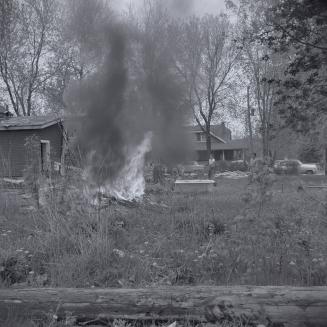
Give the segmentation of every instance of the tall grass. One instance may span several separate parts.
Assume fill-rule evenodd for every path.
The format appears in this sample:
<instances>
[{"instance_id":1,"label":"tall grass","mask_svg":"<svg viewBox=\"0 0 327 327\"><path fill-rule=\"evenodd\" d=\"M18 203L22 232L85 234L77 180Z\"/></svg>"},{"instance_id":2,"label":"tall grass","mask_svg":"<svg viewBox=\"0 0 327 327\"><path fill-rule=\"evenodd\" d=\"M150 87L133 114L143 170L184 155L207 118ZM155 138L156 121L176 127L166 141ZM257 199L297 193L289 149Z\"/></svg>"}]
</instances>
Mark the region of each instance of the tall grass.
<instances>
[{"instance_id":1,"label":"tall grass","mask_svg":"<svg viewBox=\"0 0 327 327\"><path fill-rule=\"evenodd\" d=\"M142 287L162 285L209 284L224 285L243 284L266 285L326 285L327 244L326 235L327 227L324 204L324 195L319 191L310 194L298 190L299 181L295 177L284 187L279 180L270 190L270 197L263 205L246 200L247 180L218 180L215 192L207 194L178 194L166 189L148 193L144 202L134 208L113 204L104 208L93 206L82 196L81 186L77 180L70 180L68 188L51 191L47 207L31 210L21 209L19 195L2 190L0 197L0 278L4 287L14 284L36 286L91 287Z\"/></svg>"}]
</instances>

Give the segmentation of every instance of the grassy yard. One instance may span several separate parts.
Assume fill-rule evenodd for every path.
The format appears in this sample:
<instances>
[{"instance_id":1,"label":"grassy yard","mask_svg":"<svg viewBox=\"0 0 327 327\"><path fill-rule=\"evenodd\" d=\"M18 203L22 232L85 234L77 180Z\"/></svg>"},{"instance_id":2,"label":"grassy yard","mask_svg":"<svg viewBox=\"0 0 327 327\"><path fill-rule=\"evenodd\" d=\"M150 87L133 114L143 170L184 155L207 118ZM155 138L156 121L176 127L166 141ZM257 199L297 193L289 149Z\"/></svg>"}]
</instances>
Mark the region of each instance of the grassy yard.
<instances>
[{"instance_id":1,"label":"grassy yard","mask_svg":"<svg viewBox=\"0 0 327 327\"><path fill-rule=\"evenodd\" d=\"M2 192L0 198L0 280L2 286L107 287L144 287L160 285L209 284L222 285L243 284L266 285L326 285L327 243L326 199L323 190L308 189L302 185L323 183L324 176L317 181L305 180L295 177L279 177L269 191L270 198L262 204L254 203L248 200L247 179L219 179L214 192L207 194L177 194L166 188L149 186L144 203L131 207L115 204L100 209L87 203L79 190L70 188L63 194L56 194L47 207L33 210L26 205L22 208L20 192Z\"/></svg>"},{"instance_id":2,"label":"grassy yard","mask_svg":"<svg viewBox=\"0 0 327 327\"><path fill-rule=\"evenodd\" d=\"M192 285L196 284L219 285L249 284L258 285L327 285L327 244L326 197L324 189L312 189L305 186L325 184L325 176L277 176L266 191L267 198L260 202L251 200L251 194L256 191L251 189L247 178L237 179L219 178L213 193L174 193L171 188L148 185L144 201L130 206L114 203L103 207L91 205L82 195L81 186L73 179L60 191L53 193L46 208L35 208L35 200L20 189L8 189L2 185L0 196L0 287L144 287L164 285ZM32 322L18 322L9 318L2 326L37 326ZM114 326L120 327L130 326L124 322L116 322ZM51 319L44 326L57 326ZM220 326L244 326L239 324L229 324Z\"/></svg>"}]
</instances>

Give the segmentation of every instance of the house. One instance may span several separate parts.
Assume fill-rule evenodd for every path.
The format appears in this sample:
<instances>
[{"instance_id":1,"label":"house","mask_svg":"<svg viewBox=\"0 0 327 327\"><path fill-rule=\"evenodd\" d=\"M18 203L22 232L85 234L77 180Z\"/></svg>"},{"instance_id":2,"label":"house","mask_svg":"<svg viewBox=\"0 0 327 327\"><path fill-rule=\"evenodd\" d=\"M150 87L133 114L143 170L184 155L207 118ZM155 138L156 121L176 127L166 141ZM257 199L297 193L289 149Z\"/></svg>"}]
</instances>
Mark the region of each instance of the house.
<instances>
[{"instance_id":1,"label":"house","mask_svg":"<svg viewBox=\"0 0 327 327\"><path fill-rule=\"evenodd\" d=\"M56 162L60 163L62 158L63 138L63 131L62 118L55 116L31 116L12 117L8 116L0 116L0 177L22 177L28 161L28 148L26 144L27 140L34 135L40 143L39 158L43 169L49 168Z\"/></svg>"},{"instance_id":2,"label":"house","mask_svg":"<svg viewBox=\"0 0 327 327\"><path fill-rule=\"evenodd\" d=\"M225 122L220 124L211 126L211 152L215 159L216 160L226 160L230 161L235 160L245 160L247 156L248 145L246 139L232 139L232 134L230 129L226 127ZM187 126L187 130L191 135L191 141L192 147L196 154L196 161L207 161L208 159L206 143L206 133L204 133L200 127L196 125L197 126Z\"/></svg>"}]
</instances>

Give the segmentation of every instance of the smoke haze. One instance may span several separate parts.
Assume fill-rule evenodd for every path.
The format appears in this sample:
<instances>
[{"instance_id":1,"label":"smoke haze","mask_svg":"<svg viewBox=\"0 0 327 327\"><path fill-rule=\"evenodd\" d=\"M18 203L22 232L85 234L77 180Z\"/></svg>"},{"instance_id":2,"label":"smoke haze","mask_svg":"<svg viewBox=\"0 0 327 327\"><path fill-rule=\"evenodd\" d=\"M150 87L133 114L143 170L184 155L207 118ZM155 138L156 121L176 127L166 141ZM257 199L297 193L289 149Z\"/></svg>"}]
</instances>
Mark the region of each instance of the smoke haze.
<instances>
[{"instance_id":1,"label":"smoke haze","mask_svg":"<svg viewBox=\"0 0 327 327\"><path fill-rule=\"evenodd\" d=\"M171 70L169 60L163 56L157 56L151 61L151 47L145 46L144 38L139 36L135 39L135 33L130 33L128 27L119 23L111 23L101 29L103 37L97 37L101 42L96 45L102 55L99 59L93 72L81 80L71 84L65 97L67 106L75 118L80 120L80 129L77 136L77 141L85 155L84 165L93 182L98 185L113 184L130 160L130 155L142 142L149 131L153 131L152 150L152 157L167 163L175 163L181 160L186 152L187 142L181 130L183 122L183 116L180 109L183 95L183 91ZM90 37L93 43L96 38Z\"/></svg>"},{"instance_id":2,"label":"smoke haze","mask_svg":"<svg viewBox=\"0 0 327 327\"><path fill-rule=\"evenodd\" d=\"M193 10L194 6L194 0L168 0L167 2L167 6L170 12L173 16L178 16L176 17L182 16L186 16L191 14Z\"/></svg>"},{"instance_id":3,"label":"smoke haze","mask_svg":"<svg viewBox=\"0 0 327 327\"><path fill-rule=\"evenodd\" d=\"M225 4L225 0L162 0L161 2L169 6L167 7L171 9L170 12L172 15L177 16L195 15L199 16L207 14L217 14L222 11L226 10ZM140 8L144 4L144 0L111 0L114 6L118 11L122 11L127 10L130 3L136 8ZM233 1L237 3L239 1Z\"/></svg>"}]
</instances>

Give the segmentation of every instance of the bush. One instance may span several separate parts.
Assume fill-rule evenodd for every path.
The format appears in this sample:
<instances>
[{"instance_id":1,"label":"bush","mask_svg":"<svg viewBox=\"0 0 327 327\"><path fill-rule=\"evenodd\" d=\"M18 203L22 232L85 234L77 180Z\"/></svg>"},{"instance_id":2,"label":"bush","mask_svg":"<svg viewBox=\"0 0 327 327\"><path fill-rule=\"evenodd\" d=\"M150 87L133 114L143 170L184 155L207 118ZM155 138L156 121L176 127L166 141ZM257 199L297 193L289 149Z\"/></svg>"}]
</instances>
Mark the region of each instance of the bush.
<instances>
[{"instance_id":1,"label":"bush","mask_svg":"<svg viewBox=\"0 0 327 327\"><path fill-rule=\"evenodd\" d=\"M216 161L214 165L215 165L214 168L215 172L223 172L230 171L231 163L229 161L223 160L218 160L220 161Z\"/></svg>"},{"instance_id":2,"label":"bush","mask_svg":"<svg viewBox=\"0 0 327 327\"><path fill-rule=\"evenodd\" d=\"M246 171L248 170L248 166L245 161L244 161L238 160L240 161L232 161L230 166L230 170L233 171Z\"/></svg>"},{"instance_id":3,"label":"bush","mask_svg":"<svg viewBox=\"0 0 327 327\"><path fill-rule=\"evenodd\" d=\"M25 257L16 255L11 255L10 257L4 258L0 261L0 276L1 282L5 284L6 285L10 285L25 282L30 271L29 266Z\"/></svg>"},{"instance_id":4,"label":"bush","mask_svg":"<svg viewBox=\"0 0 327 327\"><path fill-rule=\"evenodd\" d=\"M299 155L299 159L303 162L317 162L321 161L322 157L321 151L320 147L316 145L317 146L311 146L313 147L307 146L302 148Z\"/></svg>"}]
</instances>

